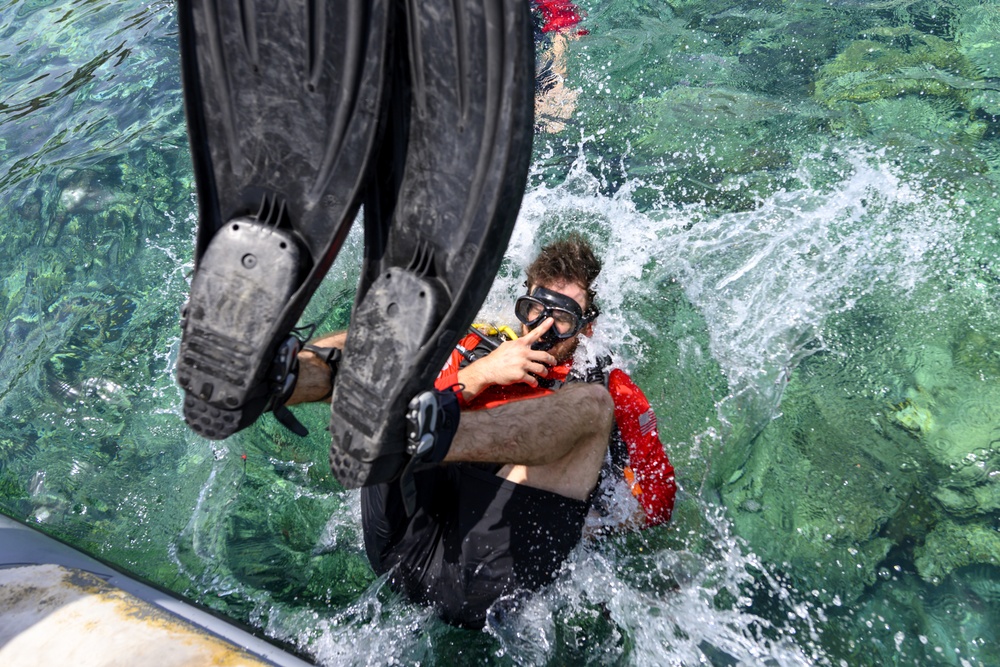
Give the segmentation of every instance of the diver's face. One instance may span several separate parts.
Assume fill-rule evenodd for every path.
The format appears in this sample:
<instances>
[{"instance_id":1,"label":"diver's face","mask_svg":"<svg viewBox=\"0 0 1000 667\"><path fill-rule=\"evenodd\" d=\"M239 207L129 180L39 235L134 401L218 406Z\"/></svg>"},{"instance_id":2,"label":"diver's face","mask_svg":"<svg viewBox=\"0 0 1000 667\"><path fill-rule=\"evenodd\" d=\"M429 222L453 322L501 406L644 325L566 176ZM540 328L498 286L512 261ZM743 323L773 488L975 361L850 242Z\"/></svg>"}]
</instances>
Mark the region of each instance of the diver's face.
<instances>
[{"instance_id":1,"label":"diver's face","mask_svg":"<svg viewBox=\"0 0 1000 667\"><path fill-rule=\"evenodd\" d=\"M576 301L582 312L586 312L588 307L586 291L584 287L575 282L557 280L552 282L529 286L529 293L536 287L540 287L560 294ZM569 360L573 355L579 344L580 335L591 336L593 328L593 323L587 323L576 336L557 342L548 352L553 355L560 364ZM529 330L526 326L522 324L522 335L527 334Z\"/></svg>"}]
</instances>

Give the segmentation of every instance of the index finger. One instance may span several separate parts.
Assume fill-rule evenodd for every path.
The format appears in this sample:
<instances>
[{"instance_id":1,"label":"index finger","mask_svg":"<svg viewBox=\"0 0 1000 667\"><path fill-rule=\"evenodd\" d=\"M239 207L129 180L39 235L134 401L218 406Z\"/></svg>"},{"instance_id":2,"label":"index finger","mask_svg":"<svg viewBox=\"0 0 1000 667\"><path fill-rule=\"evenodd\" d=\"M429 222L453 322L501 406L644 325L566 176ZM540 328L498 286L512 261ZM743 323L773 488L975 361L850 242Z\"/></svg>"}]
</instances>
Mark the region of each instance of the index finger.
<instances>
[{"instance_id":1,"label":"index finger","mask_svg":"<svg viewBox=\"0 0 1000 667\"><path fill-rule=\"evenodd\" d=\"M550 317L547 318L539 325L534 329L530 331L520 339L532 344L543 336L554 324L554 319Z\"/></svg>"}]
</instances>

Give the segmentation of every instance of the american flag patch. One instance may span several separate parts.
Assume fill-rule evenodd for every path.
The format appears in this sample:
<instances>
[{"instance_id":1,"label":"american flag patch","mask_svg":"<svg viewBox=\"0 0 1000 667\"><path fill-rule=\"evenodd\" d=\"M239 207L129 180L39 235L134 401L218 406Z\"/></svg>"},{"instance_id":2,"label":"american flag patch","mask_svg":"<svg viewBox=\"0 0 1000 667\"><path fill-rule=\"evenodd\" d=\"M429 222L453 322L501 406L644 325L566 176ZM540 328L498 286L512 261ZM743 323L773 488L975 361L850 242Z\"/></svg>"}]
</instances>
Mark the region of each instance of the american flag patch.
<instances>
[{"instance_id":1,"label":"american flag patch","mask_svg":"<svg viewBox=\"0 0 1000 667\"><path fill-rule=\"evenodd\" d=\"M640 433L645 436L656 430L657 424L657 420L652 408L650 408L639 416L638 421L639 421Z\"/></svg>"}]
</instances>

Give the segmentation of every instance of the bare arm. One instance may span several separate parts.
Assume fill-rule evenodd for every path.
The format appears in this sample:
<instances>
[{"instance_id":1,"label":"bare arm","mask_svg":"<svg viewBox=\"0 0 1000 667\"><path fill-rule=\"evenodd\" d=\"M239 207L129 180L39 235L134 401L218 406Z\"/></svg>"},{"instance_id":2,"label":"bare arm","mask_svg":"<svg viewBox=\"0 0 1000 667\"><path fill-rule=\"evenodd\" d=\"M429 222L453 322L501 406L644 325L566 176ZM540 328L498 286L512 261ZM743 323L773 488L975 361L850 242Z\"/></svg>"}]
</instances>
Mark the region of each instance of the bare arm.
<instances>
[{"instance_id":1,"label":"bare arm","mask_svg":"<svg viewBox=\"0 0 1000 667\"><path fill-rule=\"evenodd\" d=\"M469 402L490 385L500 385L504 386L522 382L534 387L538 384L537 377L547 377L549 367L555 365L556 359L548 352L532 350L531 346L552 326L553 320L549 318L535 329L521 338L504 342L496 350L458 371L458 382L464 385L463 396Z\"/></svg>"},{"instance_id":2,"label":"bare arm","mask_svg":"<svg viewBox=\"0 0 1000 667\"><path fill-rule=\"evenodd\" d=\"M546 377L549 367L555 363L554 357L546 352L531 350L531 346L553 325L551 318L522 338L506 342L490 354L459 371L457 380L465 386L463 393L466 400L470 400L492 384L508 385L523 382L537 387L537 376ZM315 354L307 350L299 352L299 377L295 388L286 405L323 400L331 391L329 367ZM347 331L340 331L312 340L310 344L319 347L335 347L343 349L346 341Z\"/></svg>"}]
</instances>

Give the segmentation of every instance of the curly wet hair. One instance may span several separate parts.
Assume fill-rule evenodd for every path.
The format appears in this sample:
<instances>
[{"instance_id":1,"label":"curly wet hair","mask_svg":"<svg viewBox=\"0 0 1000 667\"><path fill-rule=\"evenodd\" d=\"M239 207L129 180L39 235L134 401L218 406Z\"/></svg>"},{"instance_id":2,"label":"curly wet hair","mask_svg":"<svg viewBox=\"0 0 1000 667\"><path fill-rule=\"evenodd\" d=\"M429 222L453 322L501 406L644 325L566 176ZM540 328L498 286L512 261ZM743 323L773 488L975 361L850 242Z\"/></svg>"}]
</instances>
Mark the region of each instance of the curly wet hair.
<instances>
[{"instance_id":1,"label":"curly wet hair","mask_svg":"<svg viewBox=\"0 0 1000 667\"><path fill-rule=\"evenodd\" d=\"M587 291L588 308L594 305L596 294L591 285L601 272L602 266L589 242L576 232L545 246L526 271L528 285L532 287L559 281L576 282Z\"/></svg>"}]
</instances>

